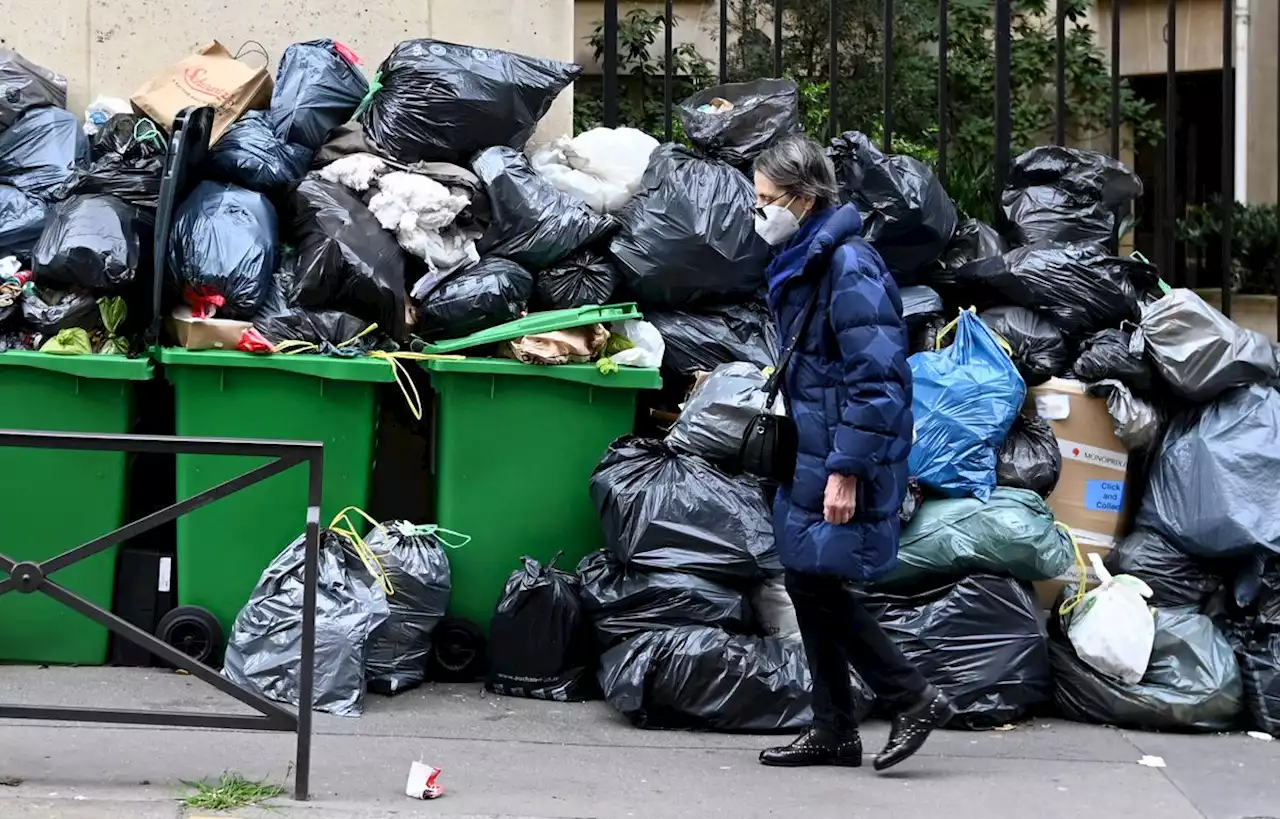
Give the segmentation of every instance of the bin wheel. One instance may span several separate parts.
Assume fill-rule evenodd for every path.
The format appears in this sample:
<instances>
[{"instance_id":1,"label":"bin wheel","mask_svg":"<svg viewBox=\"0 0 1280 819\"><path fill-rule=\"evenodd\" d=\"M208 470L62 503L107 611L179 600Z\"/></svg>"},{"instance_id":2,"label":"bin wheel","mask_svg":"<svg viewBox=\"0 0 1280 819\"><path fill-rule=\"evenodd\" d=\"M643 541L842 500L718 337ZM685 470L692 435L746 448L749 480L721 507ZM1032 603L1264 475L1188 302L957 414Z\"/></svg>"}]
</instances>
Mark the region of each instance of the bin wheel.
<instances>
[{"instance_id":1,"label":"bin wheel","mask_svg":"<svg viewBox=\"0 0 1280 819\"><path fill-rule=\"evenodd\" d=\"M483 673L486 660L486 638L482 630L471 621L459 618L444 618L431 633L432 648L426 665L430 679L445 682L469 682L478 679Z\"/></svg>"},{"instance_id":2,"label":"bin wheel","mask_svg":"<svg viewBox=\"0 0 1280 819\"><path fill-rule=\"evenodd\" d=\"M221 651L224 637L221 625L216 617L206 609L194 606L174 608L163 616L156 628L156 637L190 657L203 663L207 662Z\"/></svg>"}]
</instances>

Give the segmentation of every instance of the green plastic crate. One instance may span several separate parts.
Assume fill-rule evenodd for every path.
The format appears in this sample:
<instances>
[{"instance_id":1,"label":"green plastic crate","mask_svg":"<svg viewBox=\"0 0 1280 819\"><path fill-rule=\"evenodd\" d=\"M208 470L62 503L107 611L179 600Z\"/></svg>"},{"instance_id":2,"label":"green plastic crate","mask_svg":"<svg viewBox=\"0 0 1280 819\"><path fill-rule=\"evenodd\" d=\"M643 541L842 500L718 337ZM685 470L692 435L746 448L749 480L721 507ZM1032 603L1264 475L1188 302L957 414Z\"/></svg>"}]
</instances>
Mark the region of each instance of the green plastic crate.
<instances>
[{"instance_id":1,"label":"green plastic crate","mask_svg":"<svg viewBox=\"0 0 1280 819\"><path fill-rule=\"evenodd\" d=\"M625 368L604 376L592 364L541 366L500 359L433 360L426 364L437 399L435 435L436 459L436 520L441 526L472 536L469 545L449 552L452 575L451 615L468 620L486 630L507 579L525 554L544 563L563 550L559 566L571 570L583 556L604 545L597 515L589 495L589 478L610 443L633 430L638 390L658 388L662 382L657 370Z\"/></svg>"},{"instance_id":2,"label":"green plastic crate","mask_svg":"<svg viewBox=\"0 0 1280 819\"><path fill-rule=\"evenodd\" d=\"M126 521L129 453L19 448L4 448L0 450L8 524L0 543L0 552L17 561L42 561L121 527ZM26 351L0 353L0 429L123 434L131 431L134 420L134 382L149 380L153 372L151 361L120 356L65 356ZM100 665L108 661L109 631L43 594L9 593L0 598L0 661L63 664ZM112 609L117 549L112 548L53 574L49 578L102 608Z\"/></svg>"},{"instance_id":3,"label":"green plastic crate","mask_svg":"<svg viewBox=\"0 0 1280 819\"><path fill-rule=\"evenodd\" d=\"M256 355L226 351L190 351L165 347L158 352L167 380L175 386L176 433L181 436L314 441L324 443L322 524L346 506L365 507L369 504L376 438L380 384L396 380L389 361L370 358L349 359L311 355ZM179 518L177 525L177 569L179 606L201 606L215 615L228 636L235 619L270 561L305 530L308 476L305 466L298 466ZM233 478L269 461L262 458L195 455L178 455L176 486L179 501Z\"/></svg>"}]
</instances>

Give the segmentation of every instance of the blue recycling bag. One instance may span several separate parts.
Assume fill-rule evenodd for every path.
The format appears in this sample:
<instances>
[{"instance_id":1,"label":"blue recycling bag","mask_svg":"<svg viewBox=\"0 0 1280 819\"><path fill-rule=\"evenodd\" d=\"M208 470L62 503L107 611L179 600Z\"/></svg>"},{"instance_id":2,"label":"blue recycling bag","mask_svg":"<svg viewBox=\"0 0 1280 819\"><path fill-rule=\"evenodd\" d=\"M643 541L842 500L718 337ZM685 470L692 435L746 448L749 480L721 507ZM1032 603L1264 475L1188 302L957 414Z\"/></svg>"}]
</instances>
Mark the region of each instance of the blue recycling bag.
<instances>
[{"instance_id":1,"label":"blue recycling bag","mask_svg":"<svg viewBox=\"0 0 1280 819\"><path fill-rule=\"evenodd\" d=\"M910 474L922 484L948 497L974 497L986 502L996 485L997 455L1025 399L1026 385L998 337L971 311L962 311L955 325L956 339L950 347L933 352L918 353L908 358L913 378L914 441L909 461Z\"/></svg>"}]
</instances>

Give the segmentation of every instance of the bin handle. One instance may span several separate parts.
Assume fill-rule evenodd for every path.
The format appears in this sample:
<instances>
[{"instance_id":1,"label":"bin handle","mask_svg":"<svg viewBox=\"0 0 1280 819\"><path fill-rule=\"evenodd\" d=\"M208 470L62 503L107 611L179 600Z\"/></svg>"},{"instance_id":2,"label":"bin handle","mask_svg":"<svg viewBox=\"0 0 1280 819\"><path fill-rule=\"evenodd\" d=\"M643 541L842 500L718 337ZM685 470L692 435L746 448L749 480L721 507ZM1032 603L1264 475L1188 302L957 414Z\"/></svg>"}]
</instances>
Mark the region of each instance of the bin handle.
<instances>
[{"instance_id":1,"label":"bin handle","mask_svg":"<svg viewBox=\"0 0 1280 819\"><path fill-rule=\"evenodd\" d=\"M348 506L338 513L330 523L329 530L347 537L352 540L355 552L367 568L379 581L387 595L394 595L394 590L385 570L377 556L367 544L363 537L357 532L348 514L354 513L362 517L376 528L382 528L380 523L374 520L365 511L353 506ZM346 527L339 527L340 522Z\"/></svg>"}]
</instances>

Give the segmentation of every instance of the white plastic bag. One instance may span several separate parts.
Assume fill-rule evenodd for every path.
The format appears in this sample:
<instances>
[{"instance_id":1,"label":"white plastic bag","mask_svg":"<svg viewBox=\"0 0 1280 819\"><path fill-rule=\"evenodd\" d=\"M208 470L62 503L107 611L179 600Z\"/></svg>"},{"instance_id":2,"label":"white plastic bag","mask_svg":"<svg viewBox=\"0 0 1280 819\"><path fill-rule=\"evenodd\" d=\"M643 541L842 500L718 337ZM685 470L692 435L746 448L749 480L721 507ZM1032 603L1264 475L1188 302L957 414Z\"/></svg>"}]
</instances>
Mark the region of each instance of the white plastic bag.
<instances>
[{"instance_id":1,"label":"white plastic bag","mask_svg":"<svg viewBox=\"0 0 1280 819\"><path fill-rule=\"evenodd\" d=\"M597 128L585 132L572 139L560 138L534 151L530 158L531 167L559 190L580 199L598 213L618 212L637 193L651 153L659 144L653 137L631 128Z\"/></svg>"},{"instance_id":2,"label":"white plastic bag","mask_svg":"<svg viewBox=\"0 0 1280 819\"><path fill-rule=\"evenodd\" d=\"M93 136L102 128L113 115L132 113L132 105L126 100L100 95L85 109L83 130L86 135Z\"/></svg>"},{"instance_id":3,"label":"white plastic bag","mask_svg":"<svg viewBox=\"0 0 1280 819\"><path fill-rule=\"evenodd\" d=\"M1099 587L1087 593L1070 619L1067 634L1079 658L1098 672L1118 679L1126 684L1137 684L1144 676L1150 661L1155 635L1155 619L1146 601L1153 593L1144 581L1130 575L1111 576L1097 553L1089 553L1089 559L1101 583Z\"/></svg>"},{"instance_id":4,"label":"white plastic bag","mask_svg":"<svg viewBox=\"0 0 1280 819\"><path fill-rule=\"evenodd\" d=\"M764 631L767 636L785 638L799 636L800 630L794 605L786 589L783 575L777 575L766 580L751 593L750 602Z\"/></svg>"},{"instance_id":5,"label":"white plastic bag","mask_svg":"<svg viewBox=\"0 0 1280 819\"><path fill-rule=\"evenodd\" d=\"M640 320L628 320L613 326L612 331L626 338L633 343L634 347L619 352L609 357L616 365L644 368L660 368L665 354L665 342L661 334L653 324Z\"/></svg>"}]
</instances>

